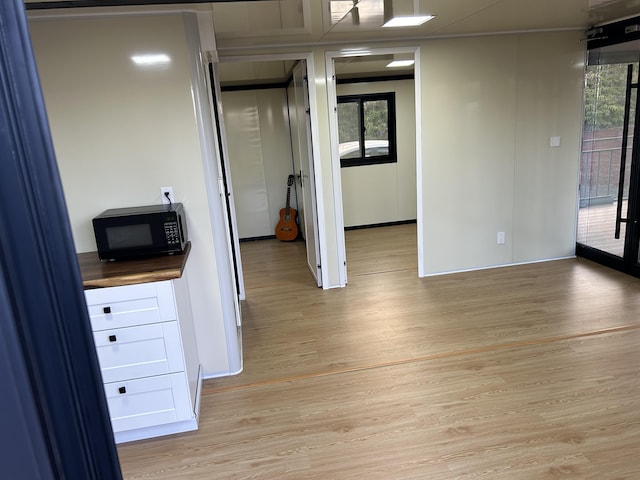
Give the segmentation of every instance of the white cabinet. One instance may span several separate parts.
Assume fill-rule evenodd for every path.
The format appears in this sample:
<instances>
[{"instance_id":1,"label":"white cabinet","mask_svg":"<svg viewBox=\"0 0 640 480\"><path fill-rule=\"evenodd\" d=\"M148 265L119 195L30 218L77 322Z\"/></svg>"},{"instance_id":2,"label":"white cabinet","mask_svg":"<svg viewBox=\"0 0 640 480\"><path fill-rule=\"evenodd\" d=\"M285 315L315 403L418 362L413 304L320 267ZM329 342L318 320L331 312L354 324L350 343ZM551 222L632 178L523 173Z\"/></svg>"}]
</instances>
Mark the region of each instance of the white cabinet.
<instances>
[{"instance_id":1,"label":"white cabinet","mask_svg":"<svg viewBox=\"0 0 640 480\"><path fill-rule=\"evenodd\" d=\"M112 424L117 443L197 429L201 378L189 301L186 277L172 280L85 290L85 294Z\"/></svg>"}]
</instances>

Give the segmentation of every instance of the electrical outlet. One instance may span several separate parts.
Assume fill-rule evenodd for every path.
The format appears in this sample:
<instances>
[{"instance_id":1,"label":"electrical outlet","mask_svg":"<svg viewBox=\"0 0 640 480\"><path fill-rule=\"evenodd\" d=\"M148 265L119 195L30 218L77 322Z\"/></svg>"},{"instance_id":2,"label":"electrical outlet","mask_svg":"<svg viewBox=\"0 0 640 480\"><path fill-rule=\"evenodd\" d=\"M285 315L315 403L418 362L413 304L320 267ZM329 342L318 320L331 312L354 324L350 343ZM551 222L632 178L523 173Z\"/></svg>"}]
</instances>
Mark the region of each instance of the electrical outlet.
<instances>
[{"instance_id":1,"label":"electrical outlet","mask_svg":"<svg viewBox=\"0 0 640 480\"><path fill-rule=\"evenodd\" d=\"M162 204L170 204L174 203L174 197L173 188L171 187L161 187L161 196Z\"/></svg>"},{"instance_id":2,"label":"electrical outlet","mask_svg":"<svg viewBox=\"0 0 640 480\"><path fill-rule=\"evenodd\" d=\"M504 244L505 242L505 232L497 232L497 244Z\"/></svg>"}]
</instances>

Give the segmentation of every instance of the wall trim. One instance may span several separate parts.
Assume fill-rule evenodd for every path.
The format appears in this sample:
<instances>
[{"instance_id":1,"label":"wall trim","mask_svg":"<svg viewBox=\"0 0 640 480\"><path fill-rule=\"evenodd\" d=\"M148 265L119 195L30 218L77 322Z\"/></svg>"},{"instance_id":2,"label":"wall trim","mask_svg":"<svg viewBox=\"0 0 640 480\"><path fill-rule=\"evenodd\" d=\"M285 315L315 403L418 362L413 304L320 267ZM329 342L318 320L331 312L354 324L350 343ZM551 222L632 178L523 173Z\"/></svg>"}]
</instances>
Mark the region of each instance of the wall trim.
<instances>
[{"instance_id":1,"label":"wall trim","mask_svg":"<svg viewBox=\"0 0 640 480\"><path fill-rule=\"evenodd\" d=\"M55 9L78 8L107 7L138 6L171 5L179 5L205 3L224 3L238 1L240 0L109 0L105 1L99 0L67 0L63 1L46 1L25 3L26 10L50 10ZM258 0L244 0L247 1L260 1Z\"/></svg>"},{"instance_id":2,"label":"wall trim","mask_svg":"<svg viewBox=\"0 0 640 480\"><path fill-rule=\"evenodd\" d=\"M377 48L373 45L387 45L392 42L398 44L397 48L404 48L401 46L409 44L412 45L426 41L430 41L463 38L475 38L479 37L529 34L552 33L575 31L585 32L583 27L567 27L565 28L556 28L521 30L514 30L491 32L482 32L462 34L449 34L399 37L391 39L385 38L374 38L364 37L357 39L357 44L371 46L372 49ZM268 44L245 46L219 47L218 51L221 56L228 55L239 55L243 52L249 50L254 52L260 50L283 50L288 51L292 48L320 48L324 47L339 48L340 46L347 45L353 46L356 42L352 41L337 40L335 41L314 41L294 43Z\"/></svg>"},{"instance_id":3,"label":"wall trim","mask_svg":"<svg viewBox=\"0 0 640 480\"><path fill-rule=\"evenodd\" d=\"M393 81L410 80L415 80L415 73L409 73L411 74L387 75L367 76L359 77L355 77L337 78L336 81L337 85L350 84L360 83L383 82Z\"/></svg>"},{"instance_id":4,"label":"wall trim","mask_svg":"<svg viewBox=\"0 0 640 480\"><path fill-rule=\"evenodd\" d=\"M406 220L390 222L386 222L374 224L370 224L354 226L345 227L345 231L358 230L362 229L377 228L393 226L405 225L410 224L417 224L417 219L409 219L411 220Z\"/></svg>"},{"instance_id":5,"label":"wall trim","mask_svg":"<svg viewBox=\"0 0 640 480\"><path fill-rule=\"evenodd\" d=\"M282 81L284 82L263 83L236 85L221 86L221 91L224 92L251 91L261 90L276 89L287 89L289 81Z\"/></svg>"},{"instance_id":6,"label":"wall trim","mask_svg":"<svg viewBox=\"0 0 640 480\"><path fill-rule=\"evenodd\" d=\"M255 241L268 240L272 240L278 238L274 235L267 235L265 236L261 236L242 238L238 240L242 243L245 243Z\"/></svg>"},{"instance_id":7,"label":"wall trim","mask_svg":"<svg viewBox=\"0 0 640 480\"><path fill-rule=\"evenodd\" d=\"M424 277L433 277L452 274L488 270L509 267L526 265L549 262L573 259L577 259L576 255L567 256L545 259L528 261L507 263L505 264L492 265L456 270L439 272L429 273L422 276Z\"/></svg>"}]
</instances>

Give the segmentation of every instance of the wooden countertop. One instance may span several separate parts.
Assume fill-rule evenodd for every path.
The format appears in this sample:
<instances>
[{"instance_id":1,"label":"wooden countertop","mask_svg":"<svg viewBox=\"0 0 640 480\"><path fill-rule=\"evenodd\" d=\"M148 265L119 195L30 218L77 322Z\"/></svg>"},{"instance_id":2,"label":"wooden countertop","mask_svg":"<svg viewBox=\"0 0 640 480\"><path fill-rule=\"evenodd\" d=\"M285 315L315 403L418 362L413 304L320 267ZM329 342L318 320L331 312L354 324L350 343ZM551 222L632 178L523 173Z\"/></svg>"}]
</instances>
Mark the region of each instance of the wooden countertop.
<instances>
[{"instance_id":1,"label":"wooden countertop","mask_svg":"<svg viewBox=\"0 0 640 480\"><path fill-rule=\"evenodd\" d=\"M192 244L188 241L184 252L179 254L149 257L148 258L106 262L100 260L97 252L90 252L77 254L84 288L96 288L118 286L181 278Z\"/></svg>"}]
</instances>

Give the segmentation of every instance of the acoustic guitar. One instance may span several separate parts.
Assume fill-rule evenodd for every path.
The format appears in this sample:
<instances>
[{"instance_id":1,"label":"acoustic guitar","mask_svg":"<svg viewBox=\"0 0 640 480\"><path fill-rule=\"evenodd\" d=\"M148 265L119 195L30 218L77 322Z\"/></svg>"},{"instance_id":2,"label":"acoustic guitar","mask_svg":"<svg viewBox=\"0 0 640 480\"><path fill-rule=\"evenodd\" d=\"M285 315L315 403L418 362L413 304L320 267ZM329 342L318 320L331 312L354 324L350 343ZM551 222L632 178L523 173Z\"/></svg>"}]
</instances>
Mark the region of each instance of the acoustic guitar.
<instances>
[{"instance_id":1,"label":"acoustic guitar","mask_svg":"<svg viewBox=\"0 0 640 480\"><path fill-rule=\"evenodd\" d=\"M290 191L294 181L294 175L289 175L288 178L287 184L286 207L281 209L279 214L280 218L277 224L275 231L276 238L282 241L292 241L296 239L298 235L298 229L296 216L297 214L296 210L290 207Z\"/></svg>"}]
</instances>

